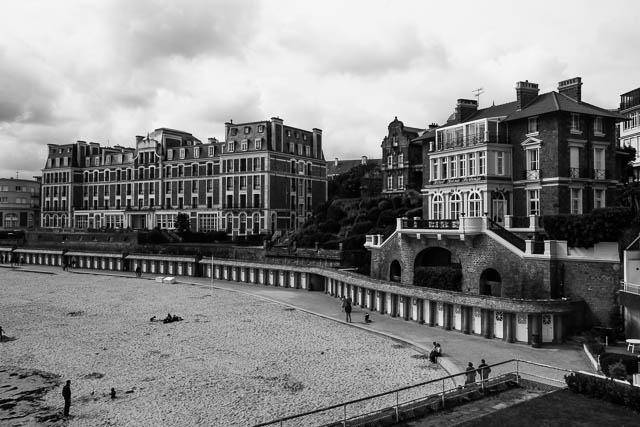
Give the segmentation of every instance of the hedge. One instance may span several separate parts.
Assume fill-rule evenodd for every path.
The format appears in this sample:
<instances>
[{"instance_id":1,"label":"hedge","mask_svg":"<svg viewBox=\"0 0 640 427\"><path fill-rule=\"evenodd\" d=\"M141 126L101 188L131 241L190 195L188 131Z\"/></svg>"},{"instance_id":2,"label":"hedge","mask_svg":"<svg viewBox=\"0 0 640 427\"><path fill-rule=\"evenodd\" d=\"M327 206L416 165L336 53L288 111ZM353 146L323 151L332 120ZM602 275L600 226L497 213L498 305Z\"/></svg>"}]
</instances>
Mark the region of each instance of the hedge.
<instances>
[{"instance_id":1,"label":"hedge","mask_svg":"<svg viewBox=\"0 0 640 427\"><path fill-rule=\"evenodd\" d=\"M640 358L637 356L629 354L624 354L610 353L604 352L600 355L599 360L600 366L602 371L606 376L610 377L610 367L616 363L621 362L625 366L627 375L638 373L638 365Z\"/></svg>"},{"instance_id":2,"label":"hedge","mask_svg":"<svg viewBox=\"0 0 640 427\"><path fill-rule=\"evenodd\" d=\"M565 376L565 380L570 390L577 393L607 401L616 404L626 406L635 411L640 412L640 387L636 387L629 384L615 381L611 379L599 377L583 373L572 373Z\"/></svg>"}]
</instances>

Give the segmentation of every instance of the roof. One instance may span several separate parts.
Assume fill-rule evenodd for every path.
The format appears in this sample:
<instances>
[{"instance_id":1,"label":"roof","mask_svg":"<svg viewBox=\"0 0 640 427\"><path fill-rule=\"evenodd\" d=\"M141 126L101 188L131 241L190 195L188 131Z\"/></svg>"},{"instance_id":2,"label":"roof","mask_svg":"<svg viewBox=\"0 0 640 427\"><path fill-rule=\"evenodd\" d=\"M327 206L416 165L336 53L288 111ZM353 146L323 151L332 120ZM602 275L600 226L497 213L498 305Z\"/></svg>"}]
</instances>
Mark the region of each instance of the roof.
<instances>
[{"instance_id":1,"label":"roof","mask_svg":"<svg viewBox=\"0 0 640 427\"><path fill-rule=\"evenodd\" d=\"M436 129L439 129L437 128L431 128L427 130L424 133L418 137L411 140L412 144L414 142L421 142L428 139L435 138L436 134Z\"/></svg>"},{"instance_id":2,"label":"roof","mask_svg":"<svg viewBox=\"0 0 640 427\"><path fill-rule=\"evenodd\" d=\"M490 107L480 109L465 120L467 122L487 118L491 118L498 117L507 116L515 112L517 107L517 101L507 103L498 105L493 105Z\"/></svg>"},{"instance_id":3,"label":"roof","mask_svg":"<svg viewBox=\"0 0 640 427\"><path fill-rule=\"evenodd\" d=\"M406 126L404 126L403 129L406 132L420 134L420 133L425 131L425 129L423 128L418 128Z\"/></svg>"},{"instance_id":4,"label":"roof","mask_svg":"<svg viewBox=\"0 0 640 427\"><path fill-rule=\"evenodd\" d=\"M561 111L575 113L613 118L623 120L627 118L617 113L593 105L585 102L579 102L563 94L553 91L538 96L535 98L520 111L516 111L507 117L506 121L511 121L519 119L548 113Z\"/></svg>"},{"instance_id":5,"label":"roof","mask_svg":"<svg viewBox=\"0 0 640 427\"><path fill-rule=\"evenodd\" d=\"M347 172L353 168L362 165L362 159L356 159L354 160L338 160L337 165L335 161L327 161L327 176L339 175ZM373 164L382 165L382 159L367 159L366 164L370 165Z\"/></svg>"}]
</instances>

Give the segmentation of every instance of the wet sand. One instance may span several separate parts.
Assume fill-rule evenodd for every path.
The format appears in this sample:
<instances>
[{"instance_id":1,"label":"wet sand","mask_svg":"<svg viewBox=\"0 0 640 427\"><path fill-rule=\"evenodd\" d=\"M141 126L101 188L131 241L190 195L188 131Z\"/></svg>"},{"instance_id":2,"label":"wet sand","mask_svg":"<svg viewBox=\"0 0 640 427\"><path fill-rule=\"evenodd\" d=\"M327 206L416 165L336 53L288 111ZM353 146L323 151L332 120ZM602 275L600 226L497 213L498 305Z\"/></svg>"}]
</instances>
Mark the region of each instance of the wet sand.
<instances>
[{"instance_id":1,"label":"wet sand","mask_svg":"<svg viewBox=\"0 0 640 427\"><path fill-rule=\"evenodd\" d=\"M42 400L37 400L38 412L10 420L17 425L62 425L57 417L62 410L61 384L69 378L72 382L71 416L65 423L70 426L250 425L386 391L446 375L443 371L432 367L416 350L380 336L245 294L186 284L167 285L148 280L61 272L49 275L0 268L0 323L11 340L0 344L0 367L7 372L43 371L49 382L43 380ZM0 403L9 398L8 390L36 377L29 375L0 376ZM168 312L181 316L183 321L165 324L148 320L153 316L163 319ZM7 421L11 410L0 411L0 424ZM108 394L113 386L118 397L112 400Z\"/></svg>"}]
</instances>

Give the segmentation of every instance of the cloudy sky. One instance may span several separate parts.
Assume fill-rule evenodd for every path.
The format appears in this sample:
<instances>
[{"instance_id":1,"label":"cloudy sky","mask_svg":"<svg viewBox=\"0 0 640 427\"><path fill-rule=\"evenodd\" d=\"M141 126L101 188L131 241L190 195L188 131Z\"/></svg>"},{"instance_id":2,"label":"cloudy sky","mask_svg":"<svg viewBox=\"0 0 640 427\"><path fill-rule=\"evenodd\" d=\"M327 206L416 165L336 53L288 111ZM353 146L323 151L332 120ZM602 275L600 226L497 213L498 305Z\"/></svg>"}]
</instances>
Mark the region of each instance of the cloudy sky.
<instances>
[{"instance_id":1,"label":"cloudy sky","mask_svg":"<svg viewBox=\"0 0 640 427\"><path fill-rule=\"evenodd\" d=\"M46 160L46 143L63 144L81 140L132 147L136 137L161 126L185 130L204 141L209 137L223 138L225 121L253 121L279 115L289 125L307 129L323 128L325 158L380 157L380 143L395 115L407 125L424 128L431 122L442 123L452 112L457 98L474 98L473 89L483 88L479 106L514 101L516 80L539 82L542 92L556 89L558 81L575 76L583 77L583 100L608 108L618 107L620 94L640 86L640 4L637 0L621 1L439 1L327 0L319 1L167 0L39 1L24 0L3 3L0 26L0 177L38 175Z\"/></svg>"}]
</instances>

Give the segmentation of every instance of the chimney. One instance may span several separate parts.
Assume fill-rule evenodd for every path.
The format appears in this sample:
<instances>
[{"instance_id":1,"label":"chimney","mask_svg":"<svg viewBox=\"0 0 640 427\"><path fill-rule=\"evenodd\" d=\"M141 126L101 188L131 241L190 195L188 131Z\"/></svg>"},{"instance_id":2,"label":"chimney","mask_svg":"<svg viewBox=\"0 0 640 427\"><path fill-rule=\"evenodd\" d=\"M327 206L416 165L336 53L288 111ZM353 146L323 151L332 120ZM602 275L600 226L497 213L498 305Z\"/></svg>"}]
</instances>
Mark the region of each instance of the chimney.
<instances>
[{"instance_id":1,"label":"chimney","mask_svg":"<svg viewBox=\"0 0 640 427\"><path fill-rule=\"evenodd\" d=\"M144 136L140 136L138 135L134 138L136 138L136 143L137 143L141 142L144 138Z\"/></svg>"},{"instance_id":2,"label":"chimney","mask_svg":"<svg viewBox=\"0 0 640 427\"><path fill-rule=\"evenodd\" d=\"M477 100L462 99L458 99L455 111L455 120L458 122L462 122L464 121L477 111L478 105Z\"/></svg>"},{"instance_id":3,"label":"chimney","mask_svg":"<svg viewBox=\"0 0 640 427\"><path fill-rule=\"evenodd\" d=\"M339 159L336 157L334 161L334 166L337 167L339 162Z\"/></svg>"},{"instance_id":4,"label":"chimney","mask_svg":"<svg viewBox=\"0 0 640 427\"><path fill-rule=\"evenodd\" d=\"M361 163L362 165L366 165L367 163L367 156L362 156L361 159Z\"/></svg>"},{"instance_id":5,"label":"chimney","mask_svg":"<svg viewBox=\"0 0 640 427\"><path fill-rule=\"evenodd\" d=\"M569 79L565 80L558 83L558 92L574 100L574 101L581 102L581 85L582 87L581 77L576 77Z\"/></svg>"},{"instance_id":6,"label":"chimney","mask_svg":"<svg viewBox=\"0 0 640 427\"><path fill-rule=\"evenodd\" d=\"M528 82L528 80L516 82L516 87L517 103L516 108L518 111L525 107L534 99L538 96L539 92L539 88L538 84Z\"/></svg>"},{"instance_id":7,"label":"chimney","mask_svg":"<svg viewBox=\"0 0 640 427\"><path fill-rule=\"evenodd\" d=\"M322 130L317 128L312 128L312 155L314 158L321 159L323 158L322 153Z\"/></svg>"},{"instance_id":8,"label":"chimney","mask_svg":"<svg viewBox=\"0 0 640 427\"><path fill-rule=\"evenodd\" d=\"M438 124L436 123L433 123L429 124L428 128L430 129L434 129L438 127Z\"/></svg>"}]
</instances>

